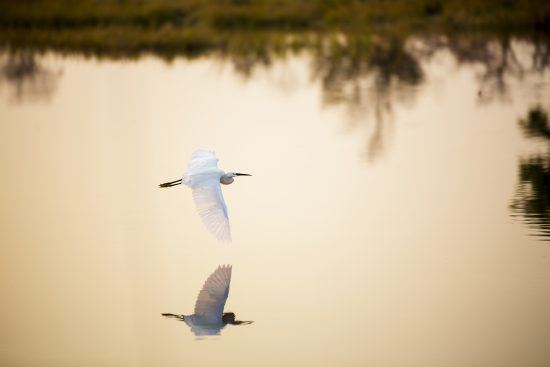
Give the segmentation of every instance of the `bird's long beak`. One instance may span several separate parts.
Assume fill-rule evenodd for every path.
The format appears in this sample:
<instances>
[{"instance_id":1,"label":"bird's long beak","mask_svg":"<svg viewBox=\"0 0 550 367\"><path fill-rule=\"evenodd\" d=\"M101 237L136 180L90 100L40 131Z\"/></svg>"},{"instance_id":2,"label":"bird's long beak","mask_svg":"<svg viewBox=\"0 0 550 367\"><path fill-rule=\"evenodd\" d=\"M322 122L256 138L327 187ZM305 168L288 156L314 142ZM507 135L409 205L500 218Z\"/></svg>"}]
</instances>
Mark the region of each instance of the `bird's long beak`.
<instances>
[{"instance_id":1,"label":"bird's long beak","mask_svg":"<svg viewBox=\"0 0 550 367\"><path fill-rule=\"evenodd\" d=\"M244 321L236 320L232 322L229 322L229 324L236 325L246 325L251 324L255 321Z\"/></svg>"},{"instance_id":2,"label":"bird's long beak","mask_svg":"<svg viewBox=\"0 0 550 367\"><path fill-rule=\"evenodd\" d=\"M239 173L235 173L236 176L252 176L251 174Z\"/></svg>"}]
</instances>

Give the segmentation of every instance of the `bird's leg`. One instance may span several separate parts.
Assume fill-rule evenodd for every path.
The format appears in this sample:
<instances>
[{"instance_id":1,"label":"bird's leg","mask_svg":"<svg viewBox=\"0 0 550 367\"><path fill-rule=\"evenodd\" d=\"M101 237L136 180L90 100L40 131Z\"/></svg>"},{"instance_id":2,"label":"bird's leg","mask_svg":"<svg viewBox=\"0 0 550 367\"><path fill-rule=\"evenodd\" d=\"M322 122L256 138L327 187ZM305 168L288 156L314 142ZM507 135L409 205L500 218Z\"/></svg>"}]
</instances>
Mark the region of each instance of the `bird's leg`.
<instances>
[{"instance_id":1,"label":"bird's leg","mask_svg":"<svg viewBox=\"0 0 550 367\"><path fill-rule=\"evenodd\" d=\"M180 180L177 180L170 182L163 183L158 186L162 188L166 187L169 187L181 184L182 183L182 179L178 179Z\"/></svg>"},{"instance_id":2,"label":"bird's leg","mask_svg":"<svg viewBox=\"0 0 550 367\"><path fill-rule=\"evenodd\" d=\"M183 316L181 315L174 314L170 313L162 313L161 315L165 317L176 318L182 320L183 320Z\"/></svg>"}]
</instances>

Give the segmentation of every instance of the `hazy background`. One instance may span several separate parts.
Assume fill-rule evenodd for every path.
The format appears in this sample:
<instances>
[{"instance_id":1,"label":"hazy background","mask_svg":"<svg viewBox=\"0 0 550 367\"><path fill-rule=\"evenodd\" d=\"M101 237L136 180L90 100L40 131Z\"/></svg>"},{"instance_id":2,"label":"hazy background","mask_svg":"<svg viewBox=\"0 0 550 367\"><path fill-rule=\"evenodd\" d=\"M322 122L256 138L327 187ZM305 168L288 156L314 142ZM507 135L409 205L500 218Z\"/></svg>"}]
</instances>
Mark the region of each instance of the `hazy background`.
<instances>
[{"instance_id":1,"label":"hazy background","mask_svg":"<svg viewBox=\"0 0 550 367\"><path fill-rule=\"evenodd\" d=\"M431 24L438 30L414 31L395 18L401 31L369 30L333 32L324 28L328 21L290 32L264 28L231 31L206 48L187 48L176 36L173 48L155 42L128 48L123 40L135 31L148 40L165 25L138 25L84 24L51 24L0 21L4 48L0 54L0 269L0 361L2 366L171 366L191 365L268 366L547 366L550 362L550 300L549 195L550 159L548 111L550 107L549 42L539 23L504 24L504 34L482 22L484 31L447 31L446 4ZM193 150L211 148L220 156L220 168L254 174L224 188L234 243L221 245L202 226L187 188L158 189L157 184L180 177ZM238 319L256 321L250 326L227 326L219 336L198 341L185 324L160 317L161 312L190 313L202 284L219 264L233 264L233 276L226 310L235 312ZM186 24L172 24L167 32L189 32ZM114 31L120 38L96 36ZM81 38L75 44L62 34Z\"/></svg>"}]
</instances>

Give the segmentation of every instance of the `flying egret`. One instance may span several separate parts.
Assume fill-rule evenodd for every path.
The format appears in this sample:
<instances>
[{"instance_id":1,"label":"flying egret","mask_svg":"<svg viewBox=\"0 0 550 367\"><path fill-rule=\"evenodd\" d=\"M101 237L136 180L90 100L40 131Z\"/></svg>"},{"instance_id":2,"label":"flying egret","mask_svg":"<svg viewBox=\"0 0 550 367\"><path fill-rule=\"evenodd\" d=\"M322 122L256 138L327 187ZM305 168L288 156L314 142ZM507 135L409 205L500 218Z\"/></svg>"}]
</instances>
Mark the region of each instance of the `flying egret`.
<instances>
[{"instance_id":1,"label":"flying egret","mask_svg":"<svg viewBox=\"0 0 550 367\"><path fill-rule=\"evenodd\" d=\"M234 177L239 176L251 176L250 174L227 172L220 170L217 166L219 159L214 152L207 150L199 149L194 152L188 164L187 170L181 179L161 184L158 186L163 188L183 184L191 188L196 207L201 218L207 229L215 235L218 240L225 242L231 242L231 236L227 208L222 193L220 184L228 185L234 182Z\"/></svg>"},{"instance_id":2,"label":"flying egret","mask_svg":"<svg viewBox=\"0 0 550 367\"><path fill-rule=\"evenodd\" d=\"M208 278L204 284L197 298L193 315L180 315L168 313L163 313L162 316L175 318L185 322L196 336L213 335L219 335L221 330L228 324L236 325L243 324L249 324L253 321L241 321L235 320L235 314L231 312L224 313L223 311L229 292L232 270L231 265L224 265L218 267Z\"/></svg>"}]
</instances>

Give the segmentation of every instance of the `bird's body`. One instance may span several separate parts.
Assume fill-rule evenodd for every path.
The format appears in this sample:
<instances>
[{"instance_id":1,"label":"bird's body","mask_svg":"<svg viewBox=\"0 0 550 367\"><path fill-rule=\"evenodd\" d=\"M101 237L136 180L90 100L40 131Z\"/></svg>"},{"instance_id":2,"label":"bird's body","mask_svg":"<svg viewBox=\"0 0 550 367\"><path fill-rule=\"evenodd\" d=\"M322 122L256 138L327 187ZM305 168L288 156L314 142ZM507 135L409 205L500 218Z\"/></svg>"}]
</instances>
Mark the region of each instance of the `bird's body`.
<instances>
[{"instance_id":1,"label":"bird's body","mask_svg":"<svg viewBox=\"0 0 550 367\"><path fill-rule=\"evenodd\" d=\"M193 334L198 337L204 336L208 336L219 335L221 331L228 324L222 323L209 324L203 323L194 315L179 315L167 313L161 314L166 317L174 318L181 321L185 322L186 325L189 326Z\"/></svg>"},{"instance_id":2,"label":"bird's body","mask_svg":"<svg viewBox=\"0 0 550 367\"><path fill-rule=\"evenodd\" d=\"M235 314L230 312L226 313L223 312L226 301L228 297L232 271L232 266L219 266L208 278L204 284L196 300L194 314L190 315L181 315L166 313L162 313L163 316L175 318L185 322L191 329L194 334L198 336L211 335L218 335L223 328L228 324L241 324L252 323L248 321L235 321Z\"/></svg>"},{"instance_id":3,"label":"bird's body","mask_svg":"<svg viewBox=\"0 0 550 367\"><path fill-rule=\"evenodd\" d=\"M182 179L162 184L159 187L170 187L180 184L184 184L192 189L193 197L198 211L201 218L208 230L214 234L218 240L225 242L231 242L231 237L227 207L222 193L220 184L228 185L234 182L234 177L239 176L251 176L247 174L228 172L227 173L217 167L219 159L212 151L199 149L194 152Z\"/></svg>"}]
</instances>

